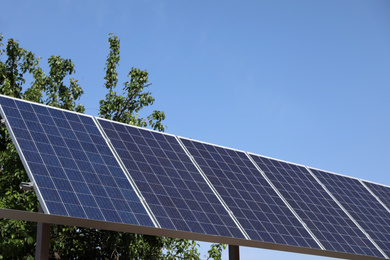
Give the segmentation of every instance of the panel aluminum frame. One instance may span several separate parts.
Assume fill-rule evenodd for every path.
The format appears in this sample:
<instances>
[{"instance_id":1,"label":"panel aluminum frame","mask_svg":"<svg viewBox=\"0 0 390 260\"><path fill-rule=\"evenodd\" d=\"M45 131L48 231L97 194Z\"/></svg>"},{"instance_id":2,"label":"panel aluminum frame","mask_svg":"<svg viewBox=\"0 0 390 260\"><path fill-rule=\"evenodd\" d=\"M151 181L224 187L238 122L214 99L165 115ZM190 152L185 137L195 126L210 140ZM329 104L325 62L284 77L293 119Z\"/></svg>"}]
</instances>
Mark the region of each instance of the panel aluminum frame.
<instances>
[{"instance_id":1,"label":"panel aluminum frame","mask_svg":"<svg viewBox=\"0 0 390 260\"><path fill-rule=\"evenodd\" d=\"M0 218L3 218L53 224L91 228L115 231L141 234L157 236L162 236L200 241L215 243L222 243L232 245L275 250L313 255L355 260L378 260L382 258L366 256L316 249L306 248L276 244L243 239L215 236L202 234L171 230L159 228L127 224L103 221L86 219L40 213L9 209L0 209Z\"/></svg>"}]
</instances>

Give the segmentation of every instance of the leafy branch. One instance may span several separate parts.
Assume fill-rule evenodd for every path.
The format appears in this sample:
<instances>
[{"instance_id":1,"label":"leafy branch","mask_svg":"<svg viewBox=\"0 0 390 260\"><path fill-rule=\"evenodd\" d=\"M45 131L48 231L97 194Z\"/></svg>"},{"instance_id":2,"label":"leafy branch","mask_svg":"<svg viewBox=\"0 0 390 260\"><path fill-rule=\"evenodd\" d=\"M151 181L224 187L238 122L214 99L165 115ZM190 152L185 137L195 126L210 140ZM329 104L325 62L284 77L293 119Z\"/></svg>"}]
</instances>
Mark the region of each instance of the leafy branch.
<instances>
[{"instance_id":1,"label":"leafy branch","mask_svg":"<svg viewBox=\"0 0 390 260\"><path fill-rule=\"evenodd\" d=\"M109 90L104 100L100 100L100 109L99 116L112 120L143 127L151 126L154 130L165 131L165 126L161 123L165 118L164 112L156 110L153 111L152 114L144 118L139 117L139 111L148 106L153 105L155 99L149 91L144 90L151 85L148 81L148 77L149 75L147 71L132 67L128 75L129 80L124 83L123 91L123 95L118 95L115 89L118 82L118 75L116 71L117 66L119 66L120 56L120 43L119 39L116 35L110 34L109 43L110 51L107 58L106 65L106 73L104 86Z\"/></svg>"}]
</instances>

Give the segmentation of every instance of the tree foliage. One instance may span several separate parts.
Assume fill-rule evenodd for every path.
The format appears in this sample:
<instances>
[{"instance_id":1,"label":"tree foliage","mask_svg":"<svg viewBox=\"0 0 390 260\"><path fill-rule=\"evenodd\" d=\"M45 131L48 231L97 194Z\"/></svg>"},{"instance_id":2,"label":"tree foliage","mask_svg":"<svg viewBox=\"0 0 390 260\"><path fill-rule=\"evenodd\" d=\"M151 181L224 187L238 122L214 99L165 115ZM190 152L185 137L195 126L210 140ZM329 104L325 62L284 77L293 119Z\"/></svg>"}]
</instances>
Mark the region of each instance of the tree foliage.
<instances>
[{"instance_id":1,"label":"tree foliage","mask_svg":"<svg viewBox=\"0 0 390 260\"><path fill-rule=\"evenodd\" d=\"M65 78L69 76L75 72L74 65L71 60L64 59L59 56L53 56L48 59L48 64L50 68L50 75L45 75L44 71L39 66L40 58L20 47L18 42L13 39L9 39L4 49L0 49L0 94L28 100L79 112L84 112L84 107L80 104L76 104L83 92L75 79L70 78L68 87L64 82ZM29 180L15 148L6 129L4 127L0 129L0 208L7 208L31 211L38 211L38 202L37 198L33 192L24 192L19 188L20 182L28 182ZM35 249L36 223L15 220L1 219L0 224L0 238L2 241L0 244L0 259L34 259ZM33 79L31 85L24 91L22 89L26 82L27 73ZM4 46L2 42L4 36L0 35L0 47Z\"/></svg>"},{"instance_id":2,"label":"tree foliage","mask_svg":"<svg viewBox=\"0 0 390 260\"><path fill-rule=\"evenodd\" d=\"M18 42L13 39L9 39L4 47L2 34L0 37L0 94L32 101L69 110L84 113L84 106L77 103L83 94L83 90L74 78L69 77L75 73L75 67L72 61L58 56L51 56L47 61L49 71L47 75L40 66L41 59L34 54L20 47ZM110 231L55 225L51 225L50 256L54 259L199 259L198 244L193 241ZM156 110L143 119L139 114L143 108L154 104L155 100L147 89L151 85L148 81L148 71L132 67L128 75L128 80L123 85L123 94L116 93L118 81L117 69L120 59L120 41L116 35L109 35L109 53L106 63L106 72L104 86L108 92L104 99L100 100L99 116L109 119L142 127L148 127L160 131L164 131L165 127L162 122L165 118L164 112ZM0 130L0 208L6 208L33 211L38 211L38 201L35 193L30 191L24 192L19 187L20 183L29 181L26 173L15 148L6 129L3 126ZM36 223L16 220L0 219L0 259L33 259L35 254ZM214 243L209 250L209 259L220 259L222 250L226 246ZM26 77L31 79L30 85L23 91L26 84Z\"/></svg>"},{"instance_id":3,"label":"tree foliage","mask_svg":"<svg viewBox=\"0 0 390 260\"><path fill-rule=\"evenodd\" d=\"M116 35L112 35L109 39L110 48L110 52L107 58L106 65L106 73L104 86L107 88L108 92L106 95L104 100L100 100L100 116L108 119L142 127L150 126L155 130L162 131L166 130L162 122L165 118L164 112L155 110L146 118L141 118L138 113L145 107L153 104L155 100L150 91L146 91L146 88L150 86L148 79L148 71L132 67L128 75L129 80L124 83L123 91L123 95L118 95L115 89L118 82L118 75L116 69L119 64L120 58L120 43L119 39Z\"/></svg>"}]
</instances>

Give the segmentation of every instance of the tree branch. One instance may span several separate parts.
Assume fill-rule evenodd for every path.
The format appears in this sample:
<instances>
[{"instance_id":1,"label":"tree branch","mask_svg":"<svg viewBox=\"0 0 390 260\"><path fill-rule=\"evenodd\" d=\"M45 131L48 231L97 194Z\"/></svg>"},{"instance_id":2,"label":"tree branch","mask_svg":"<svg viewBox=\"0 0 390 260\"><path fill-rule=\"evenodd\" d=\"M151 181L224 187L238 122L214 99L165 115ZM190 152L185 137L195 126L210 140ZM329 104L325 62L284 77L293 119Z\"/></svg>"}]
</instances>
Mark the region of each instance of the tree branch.
<instances>
[{"instance_id":1,"label":"tree branch","mask_svg":"<svg viewBox=\"0 0 390 260\"><path fill-rule=\"evenodd\" d=\"M117 121L123 114L126 110L129 105L131 100L135 97L136 93L138 93L138 91L135 91L127 98L125 103L122 109L118 110L112 120ZM139 89L141 88L145 88L151 85L153 83L150 83L146 85L138 88ZM149 93L150 92L146 93L149 94Z\"/></svg>"}]
</instances>

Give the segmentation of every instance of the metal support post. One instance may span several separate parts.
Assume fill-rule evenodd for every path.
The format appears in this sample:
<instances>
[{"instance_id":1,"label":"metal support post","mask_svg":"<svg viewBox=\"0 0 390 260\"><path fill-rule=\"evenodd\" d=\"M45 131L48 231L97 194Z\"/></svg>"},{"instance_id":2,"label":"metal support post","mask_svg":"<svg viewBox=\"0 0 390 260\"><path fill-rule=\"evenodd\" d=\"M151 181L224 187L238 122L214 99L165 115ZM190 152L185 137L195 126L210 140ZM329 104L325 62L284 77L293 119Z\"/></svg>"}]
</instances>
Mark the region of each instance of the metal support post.
<instances>
[{"instance_id":1,"label":"metal support post","mask_svg":"<svg viewBox=\"0 0 390 260\"><path fill-rule=\"evenodd\" d=\"M37 227L36 250L35 259L40 260L48 260L49 258L50 235L50 224L46 223L42 223L38 222ZM43 212L43 211L40 205L39 208L39 212Z\"/></svg>"},{"instance_id":2,"label":"metal support post","mask_svg":"<svg viewBox=\"0 0 390 260\"><path fill-rule=\"evenodd\" d=\"M229 260L238 260L240 259L239 254L239 246L233 245L229 245L228 252L229 250Z\"/></svg>"}]
</instances>

